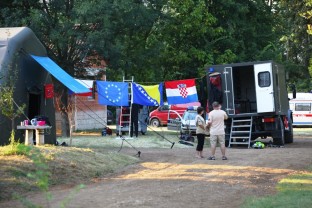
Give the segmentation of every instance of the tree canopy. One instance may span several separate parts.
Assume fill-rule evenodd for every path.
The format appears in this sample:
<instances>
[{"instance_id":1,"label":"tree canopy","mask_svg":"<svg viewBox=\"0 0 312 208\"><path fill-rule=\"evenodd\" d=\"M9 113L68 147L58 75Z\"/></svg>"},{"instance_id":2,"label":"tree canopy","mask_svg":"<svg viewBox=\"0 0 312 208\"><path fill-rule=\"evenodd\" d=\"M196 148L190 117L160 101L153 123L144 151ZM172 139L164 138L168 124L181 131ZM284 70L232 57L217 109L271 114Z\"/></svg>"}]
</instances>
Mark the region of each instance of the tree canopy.
<instances>
[{"instance_id":1,"label":"tree canopy","mask_svg":"<svg viewBox=\"0 0 312 208\"><path fill-rule=\"evenodd\" d=\"M311 91L310 78L312 71L311 43L312 25L312 0L220 0L216 1L212 0L112 0L73 1L69 0L30 0L26 1L4 0L0 4L0 27L27 26L33 30L46 47L50 56L67 71L74 76L84 77L84 69L77 67L89 51L95 51L105 59L108 64L107 75L109 80L121 81L122 76L134 76L136 81L143 82L156 82L175 79L198 77L203 76L206 65L259 60L273 60L283 63L289 72L290 82L295 83L301 91Z\"/></svg>"}]
</instances>

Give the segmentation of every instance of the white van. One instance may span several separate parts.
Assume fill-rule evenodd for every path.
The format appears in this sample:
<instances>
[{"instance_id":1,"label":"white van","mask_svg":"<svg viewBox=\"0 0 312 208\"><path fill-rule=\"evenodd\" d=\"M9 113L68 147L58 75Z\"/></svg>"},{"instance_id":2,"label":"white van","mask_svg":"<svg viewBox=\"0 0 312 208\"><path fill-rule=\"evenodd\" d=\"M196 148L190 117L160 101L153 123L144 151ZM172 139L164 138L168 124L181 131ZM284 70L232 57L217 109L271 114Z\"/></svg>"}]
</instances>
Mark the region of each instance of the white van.
<instances>
[{"instance_id":1,"label":"white van","mask_svg":"<svg viewBox=\"0 0 312 208\"><path fill-rule=\"evenodd\" d=\"M293 119L293 126L312 126L312 108L311 110L312 102L312 93L296 93L296 98L294 99L292 99L292 94L288 94L289 100L290 109L292 110L293 114L292 113Z\"/></svg>"}]
</instances>

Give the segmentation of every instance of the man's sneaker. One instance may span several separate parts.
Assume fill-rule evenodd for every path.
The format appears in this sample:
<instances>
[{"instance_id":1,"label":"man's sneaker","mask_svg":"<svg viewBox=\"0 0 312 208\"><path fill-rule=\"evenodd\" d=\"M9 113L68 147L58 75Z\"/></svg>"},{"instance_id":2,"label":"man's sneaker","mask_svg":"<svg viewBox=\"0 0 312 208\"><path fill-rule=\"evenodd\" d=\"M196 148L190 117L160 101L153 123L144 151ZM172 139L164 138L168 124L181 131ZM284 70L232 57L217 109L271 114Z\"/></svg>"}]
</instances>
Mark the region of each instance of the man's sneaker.
<instances>
[{"instance_id":1,"label":"man's sneaker","mask_svg":"<svg viewBox=\"0 0 312 208\"><path fill-rule=\"evenodd\" d=\"M207 158L209 159L207 160L215 160L215 156L211 156Z\"/></svg>"},{"instance_id":2,"label":"man's sneaker","mask_svg":"<svg viewBox=\"0 0 312 208\"><path fill-rule=\"evenodd\" d=\"M228 157L224 156L223 155L222 160L227 160L227 158Z\"/></svg>"}]
</instances>

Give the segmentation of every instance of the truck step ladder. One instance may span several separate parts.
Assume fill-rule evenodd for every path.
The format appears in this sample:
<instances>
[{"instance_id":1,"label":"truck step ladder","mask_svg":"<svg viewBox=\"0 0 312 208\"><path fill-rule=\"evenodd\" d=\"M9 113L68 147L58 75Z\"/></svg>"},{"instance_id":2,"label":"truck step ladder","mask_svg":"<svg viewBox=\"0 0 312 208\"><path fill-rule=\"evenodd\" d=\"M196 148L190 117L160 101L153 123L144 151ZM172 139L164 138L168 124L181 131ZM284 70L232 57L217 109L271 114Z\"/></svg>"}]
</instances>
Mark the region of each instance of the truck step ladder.
<instances>
[{"instance_id":1,"label":"truck step ladder","mask_svg":"<svg viewBox=\"0 0 312 208\"><path fill-rule=\"evenodd\" d=\"M232 118L232 122L230 135L229 146L227 147L231 147L231 145L235 144L244 145L248 145L248 148L250 148L251 135L252 129L252 117L244 117L240 118L236 117L237 118Z\"/></svg>"}]
</instances>

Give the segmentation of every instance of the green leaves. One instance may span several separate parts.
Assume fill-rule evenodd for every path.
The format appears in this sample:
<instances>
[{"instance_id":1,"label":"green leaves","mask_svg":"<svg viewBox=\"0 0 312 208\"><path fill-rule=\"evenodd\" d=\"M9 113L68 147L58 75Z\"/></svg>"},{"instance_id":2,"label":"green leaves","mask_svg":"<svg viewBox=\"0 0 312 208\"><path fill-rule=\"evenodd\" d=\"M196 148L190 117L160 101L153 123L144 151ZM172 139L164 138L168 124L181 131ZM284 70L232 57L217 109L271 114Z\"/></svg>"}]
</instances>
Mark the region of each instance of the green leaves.
<instances>
[{"instance_id":1,"label":"green leaves","mask_svg":"<svg viewBox=\"0 0 312 208\"><path fill-rule=\"evenodd\" d=\"M176 79L202 76L206 65L271 59L301 66L302 74L307 74L307 69L311 55L311 46L308 34L312 34L311 17L311 0L299 1L282 0L274 1L252 0L220 0L216 1L194 0L149 0L145 1L129 0L106 0L78 1L62 0L45 1L33 0L29 1L15 1L11 3L4 1L1 11L0 25L13 26L27 25L31 27L49 51L49 55L59 64L72 75L83 77L86 71L81 67L83 58L93 51L105 59L108 65L107 72L108 79L119 81L124 77L134 76L136 81L143 82L157 82L169 79Z\"/></svg>"}]
</instances>

